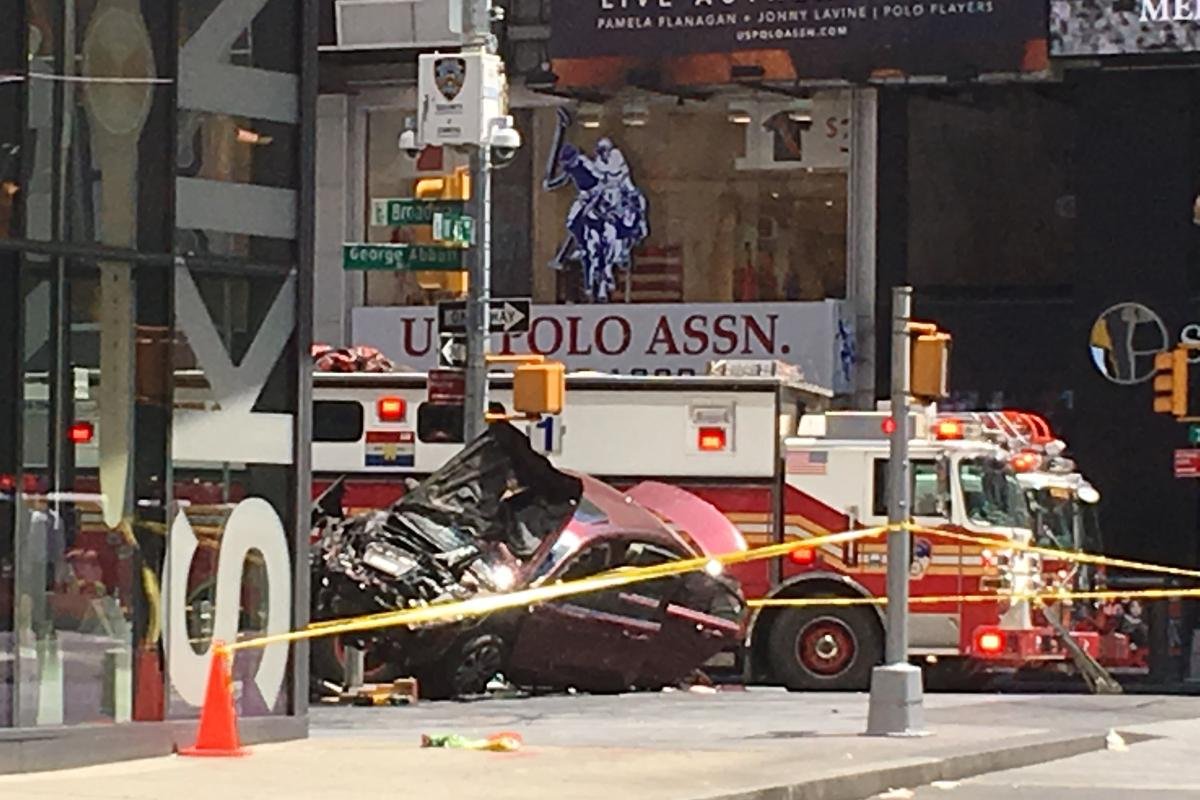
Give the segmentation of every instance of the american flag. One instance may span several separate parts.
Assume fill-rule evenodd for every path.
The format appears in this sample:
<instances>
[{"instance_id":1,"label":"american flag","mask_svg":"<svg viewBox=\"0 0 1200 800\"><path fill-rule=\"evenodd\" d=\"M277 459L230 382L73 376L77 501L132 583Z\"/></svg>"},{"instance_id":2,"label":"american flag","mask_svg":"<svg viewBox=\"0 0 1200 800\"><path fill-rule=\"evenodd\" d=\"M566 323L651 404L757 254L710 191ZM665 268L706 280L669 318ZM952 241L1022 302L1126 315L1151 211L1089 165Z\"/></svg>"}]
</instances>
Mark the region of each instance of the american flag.
<instances>
[{"instance_id":1,"label":"american flag","mask_svg":"<svg viewBox=\"0 0 1200 800\"><path fill-rule=\"evenodd\" d=\"M788 474L819 475L827 474L828 456L828 451L799 451L801 452L788 453L786 459L786 466Z\"/></svg>"}]
</instances>

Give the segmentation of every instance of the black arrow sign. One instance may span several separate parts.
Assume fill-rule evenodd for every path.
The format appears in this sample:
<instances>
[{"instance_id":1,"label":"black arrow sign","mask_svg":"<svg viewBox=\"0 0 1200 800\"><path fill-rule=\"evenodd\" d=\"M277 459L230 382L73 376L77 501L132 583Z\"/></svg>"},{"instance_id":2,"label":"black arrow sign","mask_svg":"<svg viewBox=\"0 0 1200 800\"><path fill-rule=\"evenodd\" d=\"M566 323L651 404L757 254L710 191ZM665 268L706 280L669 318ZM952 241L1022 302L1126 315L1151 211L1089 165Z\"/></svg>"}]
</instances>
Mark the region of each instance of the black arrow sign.
<instances>
[{"instance_id":1,"label":"black arrow sign","mask_svg":"<svg viewBox=\"0 0 1200 800\"><path fill-rule=\"evenodd\" d=\"M489 304L489 333L526 333L530 330L531 316L531 302L528 298L492 300ZM466 335L466 301L445 301L438 304L438 332L442 335Z\"/></svg>"},{"instance_id":2,"label":"black arrow sign","mask_svg":"<svg viewBox=\"0 0 1200 800\"><path fill-rule=\"evenodd\" d=\"M467 348L465 339L458 336L448 335L441 335L440 340L440 345L438 353L438 362L440 368L464 368L467 360Z\"/></svg>"}]
</instances>

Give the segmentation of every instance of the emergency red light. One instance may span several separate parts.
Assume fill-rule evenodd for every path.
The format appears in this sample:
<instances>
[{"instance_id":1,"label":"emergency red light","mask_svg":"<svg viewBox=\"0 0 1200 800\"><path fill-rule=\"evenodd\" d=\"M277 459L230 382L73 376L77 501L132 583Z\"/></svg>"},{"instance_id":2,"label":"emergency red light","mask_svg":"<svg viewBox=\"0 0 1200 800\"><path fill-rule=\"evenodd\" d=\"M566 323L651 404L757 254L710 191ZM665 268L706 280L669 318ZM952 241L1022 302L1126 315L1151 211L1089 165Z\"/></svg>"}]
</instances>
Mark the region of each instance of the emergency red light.
<instances>
[{"instance_id":1,"label":"emergency red light","mask_svg":"<svg viewBox=\"0 0 1200 800\"><path fill-rule=\"evenodd\" d=\"M1037 454L1029 452L1022 452L1013 456L1010 460L1010 464L1014 471L1020 473L1036 470L1040 464L1041 459Z\"/></svg>"},{"instance_id":2,"label":"emergency red light","mask_svg":"<svg viewBox=\"0 0 1200 800\"><path fill-rule=\"evenodd\" d=\"M793 563L799 566L810 566L816 562L816 553L814 549L806 547L793 550L789 553L789 560Z\"/></svg>"},{"instance_id":3,"label":"emergency red light","mask_svg":"<svg viewBox=\"0 0 1200 800\"><path fill-rule=\"evenodd\" d=\"M960 440L964 438L964 425L960 420L954 419L939 420L935 426L935 437L940 440Z\"/></svg>"},{"instance_id":4,"label":"emergency red light","mask_svg":"<svg viewBox=\"0 0 1200 800\"><path fill-rule=\"evenodd\" d=\"M720 451L726 448L727 441L726 430L721 427L701 427L698 432L698 446L701 451L710 452Z\"/></svg>"},{"instance_id":5,"label":"emergency red light","mask_svg":"<svg viewBox=\"0 0 1200 800\"><path fill-rule=\"evenodd\" d=\"M1002 652L1004 648L1004 638L1002 634L993 630L985 630L976 633L976 651L982 655L996 655Z\"/></svg>"},{"instance_id":6,"label":"emergency red light","mask_svg":"<svg viewBox=\"0 0 1200 800\"><path fill-rule=\"evenodd\" d=\"M76 445L81 445L90 443L94 437L94 426L89 422L83 421L79 421L72 424L67 431L67 437L70 442Z\"/></svg>"},{"instance_id":7,"label":"emergency red light","mask_svg":"<svg viewBox=\"0 0 1200 800\"><path fill-rule=\"evenodd\" d=\"M377 400L377 413L378 417L381 422L400 422L404 421L406 414L406 401L400 397L392 397L382 397Z\"/></svg>"},{"instance_id":8,"label":"emergency red light","mask_svg":"<svg viewBox=\"0 0 1200 800\"><path fill-rule=\"evenodd\" d=\"M897 423L893 417L889 416L884 418L881 425L882 432L886 435L891 436L895 431L897 427Z\"/></svg>"}]
</instances>

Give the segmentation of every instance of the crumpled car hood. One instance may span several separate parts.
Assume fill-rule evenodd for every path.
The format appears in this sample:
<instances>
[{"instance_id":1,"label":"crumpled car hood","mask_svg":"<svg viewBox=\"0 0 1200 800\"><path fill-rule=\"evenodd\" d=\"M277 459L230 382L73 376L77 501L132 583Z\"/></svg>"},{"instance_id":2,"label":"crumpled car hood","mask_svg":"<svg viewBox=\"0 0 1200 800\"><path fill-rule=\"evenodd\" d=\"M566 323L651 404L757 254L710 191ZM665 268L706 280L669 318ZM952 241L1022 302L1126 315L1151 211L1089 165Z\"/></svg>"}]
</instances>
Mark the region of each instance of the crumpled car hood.
<instances>
[{"instance_id":1,"label":"crumpled car hood","mask_svg":"<svg viewBox=\"0 0 1200 800\"><path fill-rule=\"evenodd\" d=\"M482 541L505 543L514 556L525 558L532 554L544 538L560 531L571 517L583 489L580 481L555 469L546 458L533 451L526 436L508 422L491 424L486 433L465 448L427 479L393 505L391 511L419 529L446 528Z\"/></svg>"}]
</instances>

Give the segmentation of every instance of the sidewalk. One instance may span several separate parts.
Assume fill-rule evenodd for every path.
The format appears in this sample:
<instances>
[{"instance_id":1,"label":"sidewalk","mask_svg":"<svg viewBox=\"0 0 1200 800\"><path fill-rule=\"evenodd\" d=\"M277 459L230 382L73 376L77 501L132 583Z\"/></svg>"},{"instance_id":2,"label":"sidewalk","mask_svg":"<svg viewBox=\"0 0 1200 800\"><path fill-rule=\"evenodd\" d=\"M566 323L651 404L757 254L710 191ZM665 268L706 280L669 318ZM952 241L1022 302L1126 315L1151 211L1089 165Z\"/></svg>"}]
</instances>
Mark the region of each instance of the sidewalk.
<instances>
[{"instance_id":1,"label":"sidewalk","mask_svg":"<svg viewBox=\"0 0 1200 800\"><path fill-rule=\"evenodd\" d=\"M861 737L868 705L864 695L806 695L760 690L714 694L673 693L611 697L558 697L419 705L412 708L318 708L313 710L313 735L308 741L260 747L244 759L159 759L53 773L0 778L0 796L26 798L172 798L176 800L251 797L267 800L359 796L509 800L533 798L684 800L867 797L886 789L1024 766L1102 749L1106 731L1200 717L1200 699L1145 697L933 695L925 699L931 736L904 740ZM514 754L422 750L417 746L420 733L453 732L478 735L505 730L521 732L527 747ZM1200 734L1200 721L1178 724Z\"/></svg>"}]
</instances>

